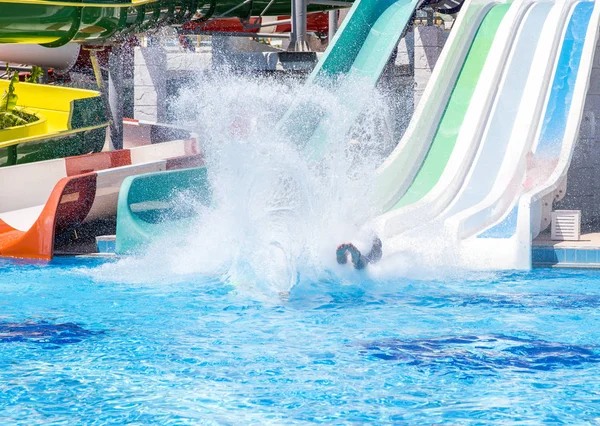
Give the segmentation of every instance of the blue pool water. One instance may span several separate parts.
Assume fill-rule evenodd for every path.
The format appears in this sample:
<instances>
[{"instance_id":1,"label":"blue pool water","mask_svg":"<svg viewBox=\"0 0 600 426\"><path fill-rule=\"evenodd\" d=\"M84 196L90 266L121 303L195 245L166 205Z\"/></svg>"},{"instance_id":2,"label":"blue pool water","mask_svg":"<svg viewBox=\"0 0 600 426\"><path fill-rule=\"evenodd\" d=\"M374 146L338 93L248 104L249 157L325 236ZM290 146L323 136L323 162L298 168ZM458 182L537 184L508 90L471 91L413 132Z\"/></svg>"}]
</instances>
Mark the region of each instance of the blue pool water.
<instances>
[{"instance_id":1,"label":"blue pool water","mask_svg":"<svg viewBox=\"0 0 600 426\"><path fill-rule=\"evenodd\" d=\"M294 288L288 301L261 302L216 280L192 276L182 283L126 284L94 280L94 270L102 260L63 259L46 266L0 262L0 424L297 424L316 423L483 424L530 424L599 422L600 413L600 271L536 270L530 273L460 274L432 280L398 279L377 283L357 275L357 284L321 283Z\"/></svg>"}]
</instances>

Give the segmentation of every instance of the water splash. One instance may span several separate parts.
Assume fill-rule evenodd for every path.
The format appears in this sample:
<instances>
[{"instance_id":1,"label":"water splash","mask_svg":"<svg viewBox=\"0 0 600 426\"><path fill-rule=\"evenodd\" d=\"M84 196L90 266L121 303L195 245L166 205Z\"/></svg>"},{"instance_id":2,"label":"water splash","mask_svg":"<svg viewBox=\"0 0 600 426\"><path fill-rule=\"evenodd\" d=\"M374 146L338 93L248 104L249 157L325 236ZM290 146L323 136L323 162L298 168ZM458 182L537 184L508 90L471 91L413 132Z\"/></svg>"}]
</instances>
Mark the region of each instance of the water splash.
<instances>
[{"instance_id":1,"label":"water splash","mask_svg":"<svg viewBox=\"0 0 600 426\"><path fill-rule=\"evenodd\" d=\"M319 279L325 272L336 268L334 252L336 245L357 234L359 227L374 215L371 199L373 173L391 147L389 116L384 96L355 87L355 100L365 104L366 112L353 127L344 121L346 106L333 94L323 89L307 88L294 81L284 82L267 78L251 78L230 74L205 76L180 94L177 104L180 117L192 120L192 128L201 134L214 201L209 207L197 206L198 217L193 226L180 235L160 239L141 255L105 265L93 271L94 277L101 280L132 282L177 281L196 275L219 276L239 289L270 296L288 292L298 281ZM321 161L310 161L295 142L293 134L280 132L276 125L294 99L311 103L325 112L328 146Z\"/></svg>"}]
</instances>

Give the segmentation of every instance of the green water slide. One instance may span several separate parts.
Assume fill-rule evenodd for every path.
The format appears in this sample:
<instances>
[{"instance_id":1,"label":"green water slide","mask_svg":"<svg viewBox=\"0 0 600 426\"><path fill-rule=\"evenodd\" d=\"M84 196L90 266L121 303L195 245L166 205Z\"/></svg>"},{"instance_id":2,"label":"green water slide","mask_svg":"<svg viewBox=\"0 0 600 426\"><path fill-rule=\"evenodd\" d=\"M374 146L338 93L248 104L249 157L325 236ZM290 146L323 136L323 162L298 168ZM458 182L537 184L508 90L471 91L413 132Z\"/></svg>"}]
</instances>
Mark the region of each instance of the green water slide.
<instances>
[{"instance_id":1,"label":"green water slide","mask_svg":"<svg viewBox=\"0 0 600 426\"><path fill-rule=\"evenodd\" d=\"M475 38L469 50L436 132L426 156L412 183L402 197L393 205L392 210L417 202L425 196L438 182L444 170L456 143L461 126L466 118L466 114L485 63L498 28L511 4L502 4L493 7L487 14L476 33Z\"/></svg>"},{"instance_id":2,"label":"green water slide","mask_svg":"<svg viewBox=\"0 0 600 426\"><path fill-rule=\"evenodd\" d=\"M331 91L338 99L338 103L348 106L344 122L351 126L362 111L362 104L353 96L357 83L364 90L374 88L421 0L357 0L354 4L332 42L309 77L306 85L315 85ZM281 130L292 138L299 146L310 147L314 151L319 151L327 144L327 129L324 124L325 113L316 105L304 99L298 99L289 109L279 124ZM344 134L350 129L337 127L335 131Z\"/></svg>"},{"instance_id":3,"label":"green water slide","mask_svg":"<svg viewBox=\"0 0 600 426\"><path fill-rule=\"evenodd\" d=\"M188 231L189 227L197 215L198 202L205 205L210 204L211 192L208 184L206 167L184 169L151 173L127 177L122 184L119 193L117 217L116 250L119 254L135 252L160 236L175 234Z\"/></svg>"},{"instance_id":4,"label":"green water slide","mask_svg":"<svg viewBox=\"0 0 600 426\"><path fill-rule=\"evenodd\" d=\"M39 44L51 47L61 46L71 41L91 45L102 44L109 40L126 38L136 33L142 33L166 25L179 25L194 19L207 20L214 17L238 17L243 19L261 13L266 9L268 15L283 15L290 14L291 6L290 0L252 0L248 1L232 0L135 0L131 1L113 0L100 1L8 0L0 0L0 43L20 43ZM309 5L308 11L325 10L332 7L318 5Z\"/></svg>"}]
</instances>

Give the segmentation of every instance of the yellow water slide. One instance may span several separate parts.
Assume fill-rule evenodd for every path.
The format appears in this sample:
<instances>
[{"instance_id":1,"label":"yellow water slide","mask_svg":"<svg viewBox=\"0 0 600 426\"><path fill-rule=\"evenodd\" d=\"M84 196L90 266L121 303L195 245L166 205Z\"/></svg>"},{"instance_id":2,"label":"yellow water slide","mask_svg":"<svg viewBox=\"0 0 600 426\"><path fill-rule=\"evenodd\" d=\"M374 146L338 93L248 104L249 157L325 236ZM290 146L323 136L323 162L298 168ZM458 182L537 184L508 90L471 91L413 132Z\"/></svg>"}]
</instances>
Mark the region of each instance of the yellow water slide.
<instances>
[{"instance_id":1,"label":"yellow water slide","mask_svg":"<svg viewBox=\"0 0 600 426\"><path fill-rule=\"evenodd\" d=\"M29 113L37 115L38 120L31 123L0 130L0 166L11 165L101 151L105 140L105 129L108 124L104 102L98 92L63 87L26 83L16 83L14 87L18 99L17 105ZM0 93L8 91L9 80L0 80Z\"/></svg>"}]
</instances>

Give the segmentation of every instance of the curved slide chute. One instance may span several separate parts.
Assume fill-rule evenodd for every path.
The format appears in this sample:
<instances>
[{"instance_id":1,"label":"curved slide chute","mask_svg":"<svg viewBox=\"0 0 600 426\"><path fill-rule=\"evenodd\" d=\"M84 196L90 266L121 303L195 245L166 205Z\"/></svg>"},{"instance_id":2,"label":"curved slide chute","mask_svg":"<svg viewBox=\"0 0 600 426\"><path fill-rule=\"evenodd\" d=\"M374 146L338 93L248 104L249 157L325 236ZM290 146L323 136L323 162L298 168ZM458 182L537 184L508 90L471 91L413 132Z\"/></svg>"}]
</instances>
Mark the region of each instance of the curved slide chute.
<instances>
[{"instance_id":1,"label":"curved slide chute","mask_svg":"<svg viewBox=\"0 0 600 426\"><path fill-rule=\"evenodd\" d=\"M102 151L105 141L105 130L108 124L104 102L98 92L79 89L28 83L17 83L14 88L18 98L17 105L38 115L39 120L29 124L0 130L0 167ZM6 80L0 80L0 93L6 90L10 82Z\"/></svg>"},{"instance_id":2,"label":"curved slide chute","mask_svg":"<svg viewBox=\"0 0 600 426\"><path fill-rule=\"evenodd\" d=\"M54 72L61 74L69 71L76 64L81 48L80 44L70 43L57 48L49 48L34 44L0 44L0 60L9 63L36 65L45 68L52 68Z\"/></svg>"},{"instance_id":3,"label":"curved slide chute","mask_svg":"<svg viewBox=\"0 0 600 426\"><path fill-rule=\"evenodd\" d=\"M371 89L375 87L391 55L421 0L357 0L354 4L347 17L318 64L309 77L307 85L319 86L319 90L329 89L343 102L343 97L352 95L355 82L360 79L363 86ZM137 250L153 236L176 231L183 221L163 215L160 221L147 220L148 211L161 210L161 206L168 205L169 200L160 188L172 188L174 182L182 181L182 187L189 187L190 178L194 182L206 172L201 170L151 174L126 180L121 190L118 216L117 251L121 253ZM279 124L280 128L301 145L310 145L313 155L323 149L328 143L322 113L315 109L315 105L297 101L290 108ZM346 121L351 125L362 110L362 105L354 99L346 105L352 105L351 117L346 117ZM197 188L209 189L206 185L197 184ZM337 128L337 132L343 133L350 129L341 130Z\"/></svg>"},{"instance_id":4,"label":"curved slide chute","mask_svg":"<svg viewBox=\"0 0 600 426\"><path fill-rule=\"evenodd\" d=\"M196 203L209 204L211 200L211 189L208 183L206 167L198 167L178 170L142 174L128 177L124 180L119 193L116 235L116 253L121 254L137 252L159 236L172 235L177 232L186 232L198 215L198 211L194 208ZM184 209L179 195L189 201Z\"/></svg>"},{"instance_id":5,"label":"curved slide chute","mask_svg":"<svg viewBox=\"0 0 600 426\"><path fill-rule=\"evenodd\" d=\"M73 230L84 223L116 215L119 189L124 179L132 175L201 165L203 161L197 140L190 139L169 142L123 150L98 153L21 165L0 169L0 179L11 184L0 186L0 256L23 258L51 259L54 254L55 236Z\"/></svg>"}]
</instances>

